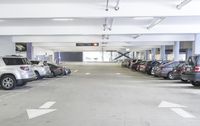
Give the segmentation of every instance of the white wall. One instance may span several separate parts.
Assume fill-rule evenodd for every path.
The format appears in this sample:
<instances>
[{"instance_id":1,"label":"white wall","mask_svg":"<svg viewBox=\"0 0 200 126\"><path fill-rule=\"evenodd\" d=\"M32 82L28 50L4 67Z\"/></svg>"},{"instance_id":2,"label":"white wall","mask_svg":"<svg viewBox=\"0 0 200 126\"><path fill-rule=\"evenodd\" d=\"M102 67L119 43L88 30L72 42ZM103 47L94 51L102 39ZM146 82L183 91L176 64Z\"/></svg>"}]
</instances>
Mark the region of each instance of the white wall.
<instances>
[{"instance_id":1,"label":"white wall","mask_svg":"<svg viewBox=\"0 0 200 126\"><path fill-rule=\"evenodd\" d=\"M42 60L38 57L45 57L45 59L46 61L48 57L48 61L54 62L54 51L42 48L38 47L33 47L33 59L36 60Z\"/></svg>"},{"instance_id":2,"label":"white wall","mask_svg":"<svg viewBox=\"0 0 200 126\"><path fill-rule=\"evenodd\" d=\"M15 49L15 43L12 42L12 38L10 37L0 37L0 56L11 55L15 55L16 54Z\"/></svg>"}]
</instances>

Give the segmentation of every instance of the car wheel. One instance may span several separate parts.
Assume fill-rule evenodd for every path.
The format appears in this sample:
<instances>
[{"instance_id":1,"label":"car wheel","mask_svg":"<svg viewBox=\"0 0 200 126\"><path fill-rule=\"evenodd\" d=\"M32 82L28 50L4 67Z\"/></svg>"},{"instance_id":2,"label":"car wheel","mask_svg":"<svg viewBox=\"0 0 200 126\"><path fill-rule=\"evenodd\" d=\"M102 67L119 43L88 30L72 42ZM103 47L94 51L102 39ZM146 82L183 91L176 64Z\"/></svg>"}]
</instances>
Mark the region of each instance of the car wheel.
<instances>
[{"instance_id":1,"label":"car wheel","mask_svg":"<svg viewBox=\"0 0 200 126\"><path fill-rule=\"evenodd\" d=\"M39 73L40 72L35 71L35 75L36 73L37 80L42 79Z\"/></svg>"},{"instance_id":2,"label":"car wheel","mask_svg":"<svg viewBox=\"0 0 200 126\"><path fill-rule=\"evenodd\" d=\"M153 75L155 74L153 69L151 69L150 74Z\"/></svg>"},{"instance_id":3,"label":"car wheel","mask_svg":"<svg viewBox=\"0 0 200 126\"><path fill-rule=\"evenodd\" d=\"M192 85L196 87L200 87L200 82L195 81L191 81Z\"/></svg>"},{"instance_id":4,"label":"car wheel","mask_svg":"<svg viewBox=\"0 0 200 126\"><path fill-rule=\"evenodd\" d=\"M6 75L2 77L1 82L1 87L6 90L10 90L14 88L15 88L16 84L16 80L14 76L12 75Z\"/></svg>"},{"instance_id":5,"label":"car wheel","mask_svg":"<svg viewBox=\"0 0 200 126\"><path fill-rule=\"evenodd\" d=\"M173 80L174 78L173 74L174 73L170 72L168 74L168 79Z\"/></svg>"}]
</instances>

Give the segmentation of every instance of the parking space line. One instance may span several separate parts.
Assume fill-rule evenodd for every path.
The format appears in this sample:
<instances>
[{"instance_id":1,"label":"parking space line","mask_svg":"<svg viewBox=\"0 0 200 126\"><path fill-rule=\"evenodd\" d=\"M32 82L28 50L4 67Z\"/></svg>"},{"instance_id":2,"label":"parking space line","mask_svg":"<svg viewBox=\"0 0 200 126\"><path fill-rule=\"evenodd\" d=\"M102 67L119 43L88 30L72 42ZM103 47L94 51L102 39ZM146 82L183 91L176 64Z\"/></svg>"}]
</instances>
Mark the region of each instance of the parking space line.
<instances>
[{"instance_id":1,"label":"parking space line","mask_svg":"<svg viewBox=\"0 0 200 126\"><path fill-rule=\"evenodd\" d=\"M47 109L54 105L56 102L54 101L49 101L51 102L47 102L38 108L44 109Z\"/></svg>"},{"instance_id":2,"label":"parking space line","mask_svg":"<svg viewBox=\"0 0 200 126\"><path fill-rule=\"evenodd\" d=\"M78 70L74 70L75 73L79 71Z\"/></svg>"},{"instance_id":3,"label":"parking space line","mask_svg":"<svg viewBox=\"0 0 200 126\"><path fill-rule=\"evenodd\" d=\"M85 75L90 75L92 73L85 73Z\"/></svg>"},{"instance_id":4,"label":"parking space line","mask_svg":"<svg viewBox=\"0 0 200 126\"><path fill-rule=\"evenodd\" d=\"M184 118L196 118L196 117L188 112L187 112L184 110L180 108L171 108L172 112L173 111L179 115Z\"/></svg>"}]
</instances>

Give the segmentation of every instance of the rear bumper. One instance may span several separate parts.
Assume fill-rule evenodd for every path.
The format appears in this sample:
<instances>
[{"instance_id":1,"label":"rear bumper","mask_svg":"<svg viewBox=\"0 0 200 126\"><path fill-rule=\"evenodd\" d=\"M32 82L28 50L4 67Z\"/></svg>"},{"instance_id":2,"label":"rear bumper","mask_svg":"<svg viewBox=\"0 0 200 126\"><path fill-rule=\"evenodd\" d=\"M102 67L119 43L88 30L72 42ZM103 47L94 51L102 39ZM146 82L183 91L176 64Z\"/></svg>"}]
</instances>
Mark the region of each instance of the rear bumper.
<instances>
[{"instance_id":1,"label":"rear bumper","mask_svg":"<svg viewBox=\"0 0 200 126\"><path fill-rule=\"evenodd\" d=\"M17 85L20 85L24 83L29 82L36 80L36 77L32 78L26 79L18 79L17 81Z\"/></svg>"},{"instance_id":2,"label":"rear bumper","mask_svg":"<svg viewBox=\"0 0 200 126\"><path fill-rule=\"evenodd\" d=\"M195 73L191 74L183 74L182 73L181 78L185 80L196 81L200 81L200 73Z\"/></svg>"}]
</instances>

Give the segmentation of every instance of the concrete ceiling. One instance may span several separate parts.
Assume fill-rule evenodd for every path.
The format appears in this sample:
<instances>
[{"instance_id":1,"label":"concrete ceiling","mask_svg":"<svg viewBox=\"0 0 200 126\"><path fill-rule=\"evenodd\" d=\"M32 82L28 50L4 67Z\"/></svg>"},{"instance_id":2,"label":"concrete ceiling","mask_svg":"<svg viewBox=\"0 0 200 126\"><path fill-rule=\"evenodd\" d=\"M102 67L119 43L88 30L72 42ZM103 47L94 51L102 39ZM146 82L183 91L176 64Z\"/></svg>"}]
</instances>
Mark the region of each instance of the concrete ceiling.
<instances>
[{"instance_id":1,"label":"concrete ceiling","mask_svg":"<svg viewBox=\"0 0 200 126\"><path fill-rule=\"evenodd\" d=\"M160 45L166 45L173 44L174 41L194 41L196 33L200 33L200 7L199 9L200 1L198 0L193 0L178 10L176 6L185 1L183 0L119 0L119 5L117 6L118 0L109 0L108 7L107 4L107 0L0 0L0 35L8 35L13 37L13 42L33 42L42 47L54 50L69 50L70 43L83 42L91 42L108 43L105 45L99 44L107 50L115 49L119 50L128 47L132 49L144 48L144 46L152 46L156 47ZM75 46L70 48L74 50L99 50L97 47L77 48ZM56 43L58 46L44 46L43 43ZM63 48L63 43L68 43L67 47ZM115 7L120 7L119 10L115 10ZM108 11L104 10L107 8Z\"/></svg>"}]
</instances>

